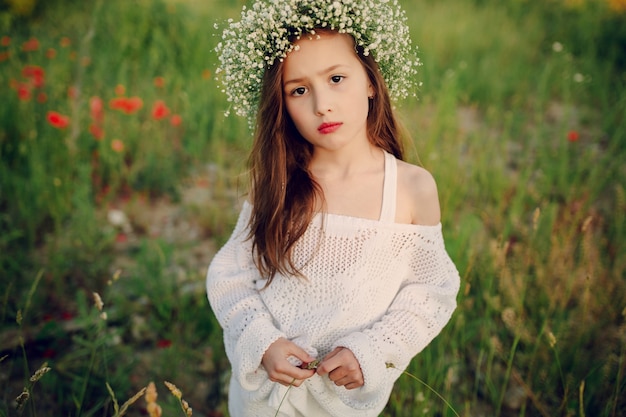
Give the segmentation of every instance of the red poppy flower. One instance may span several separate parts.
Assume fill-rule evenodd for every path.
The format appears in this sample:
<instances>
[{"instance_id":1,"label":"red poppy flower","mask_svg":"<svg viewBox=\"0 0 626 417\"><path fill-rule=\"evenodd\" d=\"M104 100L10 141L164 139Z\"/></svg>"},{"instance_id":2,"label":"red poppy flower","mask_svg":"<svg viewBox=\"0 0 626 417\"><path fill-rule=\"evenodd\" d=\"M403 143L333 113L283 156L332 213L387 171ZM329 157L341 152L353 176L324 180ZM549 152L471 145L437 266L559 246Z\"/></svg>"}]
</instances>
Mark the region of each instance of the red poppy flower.
<instances>
[{"instance_id":1,"label":"red poppy flower","mask_svg":"<svg viewBox=\"0 0 626 417\"><path fill-rule=\"evenodd\" d=\"M65 48L71 45L71 40L67 37L62 37L60 41L60 46L64 48Z\"/></svg>"},{"instance_id":2,"label":"red poppy flower","mask_svg":"<svg viewBox=\"0 0 626 417\"><path fill-rule=\"evenodd\" d=\"M124 86L120 84L119 84L115 87L115 91L116 95L121 96L122 96L125 94L126 90Z\"/></svg>"},{"instance_id":3,"label":"red poppy flower","mask_svg":"<svg viewBox=\"0 0 626 417\"><path fill-rule=\"evenodd\" d=\"M56 351L50 348L46 348L42 354L43 358L50 359L55 357L56 355Z\"/></svg>"},{"instance_id":4,"label":"red poppy flower","mask_svg":"<svg viewBox=\"0 0 626 417\"><path fill-rule=\"evenodd\" d=\"M176 114L170 118L170 124L175 127L176 127L180 126L182 122L182 118L180 115Z\"/></svg>"},{"instance_id":5,"label":"red poppy flower","mask_svg":"<svg viewBox=\"0 0 626 417\"><path fill-rule=\"evenodd\" d=\"M70 120L70 118L57 112L53 111L49 111L47 114L47 119L50 124L54 127L59 129L63 129L69 126Z\"/></svg>"},{"instance_id":6,"label":"red poppy flower","mask_svg":"<svg viewBox=\"0 0 626 417\"><path fill-rule=\"evenodd\" d=\"M5 47L9 46L11 42L11 38L10 37L5 35L1 38L0 39L0 45L4 47Z\"/></svg>"},{"instance_id":7,"label":"red poppy flower","mask_svg":"<svg viewBox=\"0 0 626 417\"><path fill-rule=\"evenodd\" d=\"M46 52L46 57L49 59L54 59L56 56L57 51L53 48L48 48Z\"/></svg>"},{"instance_id":8,"label":"red poppy flower","mask_svg":"<svg viewBox=\"0 0 626 417\"><path fill-rule=\"evenodd\" d=\"M30 39L22 44L22 50L26 52L30 52L35 51L39 49L39 42L37 38L30 38Z\"/></svg>"},{"instance_id":9,"label":"red poppy flower","mask_svg":"<svg viewBox=\"0 0 626 417\"><path fill-rule=\"evenodd\" d=\"M152 109L152 116L155 120L159 120L169 115L170 111L168 107L166 105L163 100L157 100L154 104L153 108Z\"/></svg>"},{"instance_id":10,"label":"red poppy flower","mask_svg":"<svg viewBox=\"0 0 626 417\"><path fill-rule=\"evenodd\" d=\"M47 101L47 94L43 92L39 92L37 96L37 100L38 102L43 104L44 103Z\"/></svg>"},{"instance_id":11,"label":"red poppy flower","mask_svg":"<svg viewBox=\"0 0 626 417\"><path fill-rule=\"evenodd\" d=\"M24 78L31 80L35 88L42 88L44 85L45 71L40 66L32 65L26 65L22 70L22 74Z\"/></svg>"},{"instance_id":12,"label":"red poppy flower","mask_svg":"<svg viewBox=\"0 0 626 417\"><path fill-rule=\"evenodd\" d=\"M89 103L90 105L90 113L92 120L98 123L102 123L104 117L103 104L103 100L99 97L95 96L91 98Z\"/></svg>"},{"instance_id":13,"label":"red poppy flower","mask_svg":"<svg viewBox=\"0 0 626 417\"><path fill-rule=\"evenodd\" d=\"M68 97L71 99L76 99L77 97L77 91L75 87L73 86L69 86L67 92L68 90Z\"/></svg>"},{"instance_id":14,"label":"red poppy flower","mask_svg":"<svg viewBox=\"0 0 626 417\"><path fill-rule=\"evenodd\" d=\"M60 316L61 320L66 321L72 320L74 317L74 316L71 312L65 311L63 311Z\"/></svg>"},{"instance_id":15,"label":"red poppy flower","mask_svg":"<svg viewBox=\"0 0 626 417\"><path fill-rule=\"evenodd\" d=\"M96 140L100 140L103 139L104 135L104 131L101 126L95 124L91 124L89 128L90 133L93 135Z\"/></svg>"},{"instance_id":16,"label":"red poppy flower","mask_svg":"<svg viewBox=\"0 0 626 417\"><path fill-rule=\"evenodd\" d=\"M8 60L10 57L10 52L8 51L4 52L0 52L0 62L2 62Z\"/></svg>"},{"instance_id":17,"label":"red poppy flower","mask_svg":"<svg viewBox=\"0 0 626 417\"><path fill-rule=\"evenodd\" d=\"M569 142L575 142L579 140L579 133L576 131L573 130L568 132L567 138Z\"/></svg>"},{"instance_id":18,"label":"red poppy flower","mask_svg":"<svg viewBox=\"0 0 626 417\"><path fill-rule=\"evenodd\" d=\"M121 111L127 114L131 114L137 111L143 107L143 102L141 98L137 97L129 97L131 98L123 97L118 97L113 99L109 103L109 105L112 109Z\"/></svg>"},{"instance_id":19,"label":"red poppy flower","mask_svg":"<svg viewBox=\"0 0 626 417\"><path fill-rule=\"evenodd\" d=\"M172 341L168 339L159 339L156 344L158 348L162 348L162 349L170 347L172 345Z\"/></svg>"},{"instance_id":20,"label":"red poppy flower","mask_svg":"<svg viewBox=\"0 0 626 417\"><path fill-rule=\"evenodd\" d=\"M23 101L28 101L31 97L31 92L30 88L27 84L23 83L18 83L16 87L17 95L18 93L18 98Z\"/></svg>"},{"instance_id":21,"label":"red poppy flower","mask_svg":"<svg viewBox=\"0 0 626 417\"><path fill-rule=\"evenodd\" d=\"M121 140L117 139L113 139L111 143L111 147L115 152L120 153L124 151L124 144Z\"/></svg>"},{"instance_id":22,"label":"red poppy flower","mask_svg":"<svg viewBox=\"0 0 626 417\"><path fill-rule=\"evenodd\" d=\"M155 77L153 81L155 87L160 88L164 87L165 83L164 77L158 76L156 77Z\"/></svg>"}]
</instances>

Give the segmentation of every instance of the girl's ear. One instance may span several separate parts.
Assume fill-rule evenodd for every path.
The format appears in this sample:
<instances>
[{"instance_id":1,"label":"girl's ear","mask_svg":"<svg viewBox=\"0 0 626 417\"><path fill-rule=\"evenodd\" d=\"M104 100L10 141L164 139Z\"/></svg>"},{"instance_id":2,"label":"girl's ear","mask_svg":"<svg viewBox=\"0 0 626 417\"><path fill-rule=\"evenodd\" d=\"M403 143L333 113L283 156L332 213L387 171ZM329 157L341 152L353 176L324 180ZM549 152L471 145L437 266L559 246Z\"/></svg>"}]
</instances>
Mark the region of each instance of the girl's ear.
<instances>
[{"instance_id":1,"label":"girl's ear","mask_svg":"<svg viewBox=\"0 0 626 417\"><path fill-rule=\"evenodd\" d=\"M368 88L368 98L373 99L375 95L375 91L371 83L370 85L369 83Z\"/></svg>"}]
</instances>

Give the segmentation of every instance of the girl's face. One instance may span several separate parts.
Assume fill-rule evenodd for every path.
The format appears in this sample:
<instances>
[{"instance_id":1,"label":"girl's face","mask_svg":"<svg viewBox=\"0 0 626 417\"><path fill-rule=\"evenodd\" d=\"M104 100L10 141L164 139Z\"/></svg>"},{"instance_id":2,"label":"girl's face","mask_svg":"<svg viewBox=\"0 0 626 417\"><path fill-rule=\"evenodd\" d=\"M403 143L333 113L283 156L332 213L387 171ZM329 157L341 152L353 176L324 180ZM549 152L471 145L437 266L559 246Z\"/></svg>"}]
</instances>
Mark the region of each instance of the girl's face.
<instances>
[{"instance_id":1,"label":"girl's face","mask_svg":"<svg viewBox=\"0 0 626 417\"><path fill-rule=\"evenodd\" d=\"M369 106L369 98L374 92L364 68L356 54L353 39L349 35L323 31L319 36L304 37L296 43L296 47L284 60L282 79L283 92L287 111L301 135L314 146L316 151L323 149L330 151L341 149L345 146L368 142L366 126Z\"/></svg>"}]
</instances>

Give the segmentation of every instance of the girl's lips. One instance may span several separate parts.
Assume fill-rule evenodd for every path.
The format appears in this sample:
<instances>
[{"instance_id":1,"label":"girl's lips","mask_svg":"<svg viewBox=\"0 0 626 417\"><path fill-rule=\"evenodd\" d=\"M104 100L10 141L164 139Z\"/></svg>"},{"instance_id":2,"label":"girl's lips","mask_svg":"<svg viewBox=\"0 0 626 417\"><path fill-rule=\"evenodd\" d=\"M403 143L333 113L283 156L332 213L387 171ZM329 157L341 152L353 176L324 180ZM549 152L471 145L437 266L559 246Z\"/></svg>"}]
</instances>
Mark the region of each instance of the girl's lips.
<instances>
[{"instance_id":1,"label":"girl's lips","mask_svg":"<svg viewBox=\"0 0 626 417\"><path fill-rule=\"evenodd\" d=\"M318 131L323 134L329 134L334 132L340 128L342 124L343 123L337 122L333 122L331 123L323 123L318 127Z\"/></svg>"}]
</instances>

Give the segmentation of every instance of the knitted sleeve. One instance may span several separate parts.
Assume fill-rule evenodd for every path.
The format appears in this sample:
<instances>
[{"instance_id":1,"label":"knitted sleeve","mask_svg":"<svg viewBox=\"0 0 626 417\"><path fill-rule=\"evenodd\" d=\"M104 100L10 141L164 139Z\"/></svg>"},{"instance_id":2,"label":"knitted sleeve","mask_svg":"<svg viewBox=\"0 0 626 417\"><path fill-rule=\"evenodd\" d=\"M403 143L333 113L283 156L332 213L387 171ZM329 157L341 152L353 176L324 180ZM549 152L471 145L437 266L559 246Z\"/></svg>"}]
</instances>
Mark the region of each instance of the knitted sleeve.
<instances>
[{"instance_id":1,"label":"knitted sleeve","mask_svg":"<svg viewBox=\"0 0 626 417\"><path fill-rule=\"evenodd\" d=\"M235 228L229 240L214 257L208 270L206 283L209 302L223 330L226 353L232 365L233 375L245 389L256 390L266 380L266 376L260 365L263 354L272 343L284 335L276 327L270 314L258 293L255 283L260 277L257 269L253 261L251 240L247 239L248 233L248 225L251 214L251 206L245 203Z\"/></svg>"},{"instance_id":2,"label":"knitted sleeve","mask_svg":"<svg viewBox=\"0 0 626 417\"><path fill-rule=\"evenodd\" d=\"M405 254L411 258L407 261L406 276L394 300L381 319L362 331L352 333L336 341L335 346L342 346L351 350L359 360L365 381L364 386L356 390L337 392L343 402L355 408L367 408L382 400L382 396L388 395L394 382L416 354L423 350L446 325L456 307L456 298L460 284L460 279L457 269L446 252L440 225L415 234L413 243Z\"/></svg>"}]
</instances>

